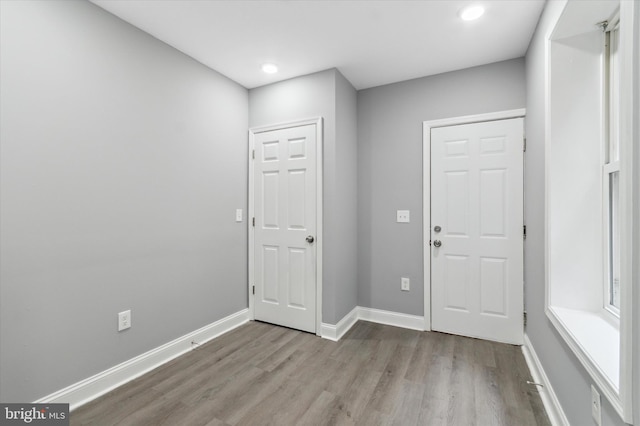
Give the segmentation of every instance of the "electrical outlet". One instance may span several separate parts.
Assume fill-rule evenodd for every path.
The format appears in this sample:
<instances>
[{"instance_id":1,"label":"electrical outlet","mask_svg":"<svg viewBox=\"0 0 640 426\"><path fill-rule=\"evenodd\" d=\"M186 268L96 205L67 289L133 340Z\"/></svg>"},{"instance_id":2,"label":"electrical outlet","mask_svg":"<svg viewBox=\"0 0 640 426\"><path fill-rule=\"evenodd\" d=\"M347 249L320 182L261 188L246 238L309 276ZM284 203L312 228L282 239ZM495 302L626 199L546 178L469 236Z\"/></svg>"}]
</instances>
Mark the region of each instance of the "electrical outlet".
<instances>
[{"instance_id":1,"label":"electrical outlet","mask_svg":"<svg viewBox=\"0 0 640 426\"><path fill-rule=\"evenodd\" d=\"M118 331L121 331L127 329L131 327L131 310L129 310L118 313Z\"/></svg>"},{"instance_id":2,"label":"electrical outlet","mask_svg":"<svg viewBox=\"0 0 640 426\"><path fill-rule=\"evenodd\" d=\"M404 291L410 291L410 279L405 277L402 277L401 280L401 290Z\"/></svg>"},{"instance_id":3,"label":"electrical outlet","mask_svg":"<svg viewBox=\"0 0 640 426\"><path fill-rule=\"evenodd\" d=\"M410 211L408 210L397 210L397 222L400 223L409 223L410 221Z\"/></svg>"},{"instance_id":4,"label":"electrical outlet","mask_svg":"<svg viewBox=\"0 0 640 426\"><path fill-rule=\"evenodd\" d=\"M592 416L595 422L599 426L601 426L602 421L601 410L601 399L600 395L593 385L591 385L591 406Z\"/></svg>"},{"instance_id":5,"label":"electrical outlet","mask_svg":"<svg viewBox=\"0 0 640 426\"><path fill-rule=\"evenodd\" d=\"M242 222L243 218L243 213L242 209L236 209L236 213L235 220L237 222Z\"/></svg>"}]
</instances>

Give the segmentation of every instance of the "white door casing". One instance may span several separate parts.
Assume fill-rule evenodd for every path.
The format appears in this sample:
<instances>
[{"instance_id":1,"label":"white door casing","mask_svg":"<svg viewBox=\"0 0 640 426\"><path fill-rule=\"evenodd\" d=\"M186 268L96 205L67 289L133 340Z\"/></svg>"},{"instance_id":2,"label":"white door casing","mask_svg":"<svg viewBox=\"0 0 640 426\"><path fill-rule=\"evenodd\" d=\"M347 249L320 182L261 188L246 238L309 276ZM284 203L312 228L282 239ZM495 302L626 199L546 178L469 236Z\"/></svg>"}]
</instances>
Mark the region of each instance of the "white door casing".
<instances>
[{"instance_id":1,"label":"white door casing","mask_svg":"<svg viewBox=\"0 0 640 426\"><path fill-rule=\"evenodd\" d=\"M432 245L425 250L430 251L431 311L431 328L440 331L515 344L523 344L523 117L501 120L430 128L430 225L425 221ZM440 233L435 231L436 225L441 227Z\"/></svg>"},{"instance_id":2,"label":"white door casing","mask_svg":"<svg viewBox=\"0 0 640 426\"><path fill-rule=\"evenodd\" d=\"M315 333L319 330L320 313L321 265L318 261L321 256L320 234L321 184L321 120L306 121L250 130L250 212L249 237L250 241L249 268L250 287L249 300L253 319Z\"/></svg>"}]
</instances>

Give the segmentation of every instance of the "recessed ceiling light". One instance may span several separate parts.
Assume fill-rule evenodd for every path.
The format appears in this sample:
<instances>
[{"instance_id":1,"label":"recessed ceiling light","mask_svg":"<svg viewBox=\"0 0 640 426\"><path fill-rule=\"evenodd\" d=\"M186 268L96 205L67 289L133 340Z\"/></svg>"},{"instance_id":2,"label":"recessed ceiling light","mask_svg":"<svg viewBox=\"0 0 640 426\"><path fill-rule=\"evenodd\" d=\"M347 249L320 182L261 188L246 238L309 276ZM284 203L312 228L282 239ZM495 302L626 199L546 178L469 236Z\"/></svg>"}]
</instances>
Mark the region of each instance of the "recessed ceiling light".
<instances>
[{"instance_id":1,"label":"recessed ceiling light","mask_svg":"<svg viewBox=\"0 0 640 426\"><path fill-rule=\"evenodd\" d=\"M262 71L266 73L271 74L278 72L278 66L272 63L266 63L262 65Z\"/></svg>"},{"instance_id":2,"label":"recessed ceiling light","mask_svg":"<svg viewBox=\"0 0 640 426\"><path fill-rule=\"evenodd\" d=\"M485 10L483 6L479 5L472 5L466 7L462 9L460 13L460 17L462 20L469 21L475 20L479 18L484 14Z\"/></svg>"}]
</instances>

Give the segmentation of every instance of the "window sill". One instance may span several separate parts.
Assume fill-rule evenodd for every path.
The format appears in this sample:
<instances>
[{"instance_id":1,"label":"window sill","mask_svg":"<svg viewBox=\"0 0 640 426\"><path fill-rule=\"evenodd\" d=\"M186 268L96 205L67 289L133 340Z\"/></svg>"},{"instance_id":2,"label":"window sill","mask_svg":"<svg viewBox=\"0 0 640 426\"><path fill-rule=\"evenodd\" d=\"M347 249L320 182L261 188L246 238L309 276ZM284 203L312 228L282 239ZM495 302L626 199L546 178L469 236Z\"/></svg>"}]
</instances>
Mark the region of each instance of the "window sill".
<instances>
[{"instance_id":1,"label":"window sill","mask_svg":"<svg viewBox=\"0 0 640 426\"><path fill-rule=\"evenodd\" d=\"M547 315L565 341L589 373L596 384L618 412L622 412L622 402L620 396L620 335L619 328L607 316L605 312L600 313L559 307L555 306L548 306Z\"/></svg>"}]
</instances>

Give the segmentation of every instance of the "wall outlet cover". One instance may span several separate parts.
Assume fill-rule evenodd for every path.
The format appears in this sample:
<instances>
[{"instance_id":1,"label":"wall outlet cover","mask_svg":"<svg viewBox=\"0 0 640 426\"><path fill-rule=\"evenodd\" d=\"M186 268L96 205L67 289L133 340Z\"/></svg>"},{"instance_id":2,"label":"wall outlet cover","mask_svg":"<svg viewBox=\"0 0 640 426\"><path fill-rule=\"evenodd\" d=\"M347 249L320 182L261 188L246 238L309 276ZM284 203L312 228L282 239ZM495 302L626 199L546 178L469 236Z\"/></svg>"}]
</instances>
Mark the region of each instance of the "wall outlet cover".
<instances>
[{"instance_id":1,"label":"wall outlet cover","mask_svg":"<svg viewBox=\"0 0 640 426\"><path fill-rule=\"evenodd\" d=\"M410 211L408 210L397 210L397 222L400 223L409 223L410 221Z\"/></svg>"},{"instance_id":2,"label":"wall outlet cover","mask_svg":"<svg viewBox=\"0 0 640 426\"><path fill-rule=\"evenodd\" d=\"M131 310L129 310L118 313L118 331L122 331L131 327Z\"/></svg>"},{"instance_id":3,"label":"wall outlet cover","mask_svg":"<svg viewBox=\"0 0 640 426\"><path fill-rule=\"evenodd\" d=\"M402 277L401 280L401 290L404 291L410 291L410 279L405 277Z\"/></svg>"}]
</instances>

